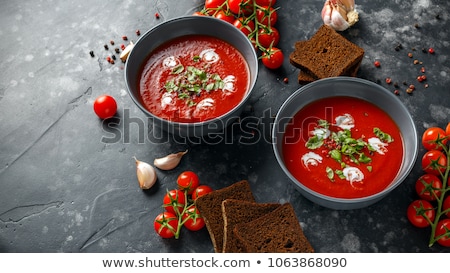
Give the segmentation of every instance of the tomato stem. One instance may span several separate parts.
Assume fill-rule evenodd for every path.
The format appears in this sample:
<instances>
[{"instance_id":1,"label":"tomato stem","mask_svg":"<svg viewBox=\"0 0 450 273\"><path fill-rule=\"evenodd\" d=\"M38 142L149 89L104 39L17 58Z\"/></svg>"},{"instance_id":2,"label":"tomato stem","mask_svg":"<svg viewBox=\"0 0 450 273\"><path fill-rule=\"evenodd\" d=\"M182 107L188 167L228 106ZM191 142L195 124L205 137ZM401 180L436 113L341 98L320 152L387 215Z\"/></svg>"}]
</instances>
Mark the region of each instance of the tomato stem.
<instances>
[{"instance_id":1,"label":"tomato stem","mask_svg":"<svg viewBox=\"0 0 450 273\"><path fill-rule=\"evenodd\" d=\"M447 165L444 173L440 172L442 180L443 185L441 190L440 188L441 193L437 200L436 216L434 221L431 225L431 232L429 242L429 247L433 246L435 242L442 238L446 236L450 236L450 230L441 235L436 237L436 231L438 224L441 219L441 217L445 215L450 209L443 210L443 203L447 192L450 192L450 187L447 182L448 182L450 170L450 150L446 145L442 145L443 151L447 158ZM439 172L441 170L438 168Z\"/></svg>"}]
</instances>

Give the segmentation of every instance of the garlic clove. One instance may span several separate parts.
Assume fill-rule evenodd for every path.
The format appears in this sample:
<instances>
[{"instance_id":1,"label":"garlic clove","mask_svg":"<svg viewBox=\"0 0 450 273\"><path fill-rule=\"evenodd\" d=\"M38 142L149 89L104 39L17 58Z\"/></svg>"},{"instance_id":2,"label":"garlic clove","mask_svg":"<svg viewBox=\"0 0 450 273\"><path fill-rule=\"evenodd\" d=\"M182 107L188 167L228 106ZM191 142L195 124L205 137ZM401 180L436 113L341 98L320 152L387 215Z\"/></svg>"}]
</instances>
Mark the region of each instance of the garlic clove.
<instances>
[{"instance_id":1,"label":"garlic clove","mask_svg":"<svg viewBox=\"0 0 450 273\"><path fill-rule=\"evenodd\" d=\"M347 29L351 26L355 24L359 20L358 13L355 9L355 4L354 0L326 0L322 9L321 15L323 20L324 24L328 25L338 31L343 31Z\"/></svg>"},{"instance_id":2,"label":"garlic clove","mask_svg":"<svg viewBox=\"0 0 450 273\"><path fill-rule=\"evenodd\" d=\"M155 184L157 179L157 175L155 170L154 167L147 163L136 159L136 157L134 157L136 164L137 180L138 178L139 185L141 189L149 189Z\"/></svg>"},{"instance_id":3,"label":"garlic clove","mask_svg":"<svg viewBox=\"0 0 450 273\"><path fill-rule=\"evenodd\" d=\"M171 170L175 168L180 163L181 159L188 151L187 149L186 151L170 154L164 157L155 159L154 162L154 166L162 170Z\"/></svg>"}]
</instances>

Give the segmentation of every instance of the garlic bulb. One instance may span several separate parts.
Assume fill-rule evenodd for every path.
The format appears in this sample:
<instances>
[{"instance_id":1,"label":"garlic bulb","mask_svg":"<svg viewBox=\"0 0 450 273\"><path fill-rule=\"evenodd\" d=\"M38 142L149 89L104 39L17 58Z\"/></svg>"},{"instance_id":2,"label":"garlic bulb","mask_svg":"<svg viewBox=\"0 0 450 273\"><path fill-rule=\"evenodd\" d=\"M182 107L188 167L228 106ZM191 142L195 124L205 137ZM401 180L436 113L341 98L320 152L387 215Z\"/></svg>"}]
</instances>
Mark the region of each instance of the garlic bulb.
<instances>
[{"instance_id":1,"label":"garlic bulb","mask_svg":"<svg viewBox=\"0 0 450 273\"><path fill-rule=\"evenodd\" d=\"M359 20L358 13L355 9L355 0L326 0L323 7L321 14L324 24L328 25L338 31L343 31L347 29L351 26L355 24Z\"/></svg>"},{"instance_id":2,"label":"garlic bulb","mask_svg":"<svg viewBox=\"0 0 450 273\"><path fill-rule=\"evenodd\" d=\"M155 184L157 179L157 175L155 170L154 167L147 163L142 161L137 160L135 156L134 158L136 163L137 178L141 189L149 189Z\"/></svg>"},{"instance_id":3,"label":"garlic bulb","mask_svg":"<svg viewBox=\"0 0 450 273\"><path fill-rule=\"evenodd\" d=\"M185 151L167 155L167 156L160 158L155 159L154 162L154 166L162 170L170 170L175 168L180 163L181 159L188 151L188 150Z\"/></svg>"}]
</instances>

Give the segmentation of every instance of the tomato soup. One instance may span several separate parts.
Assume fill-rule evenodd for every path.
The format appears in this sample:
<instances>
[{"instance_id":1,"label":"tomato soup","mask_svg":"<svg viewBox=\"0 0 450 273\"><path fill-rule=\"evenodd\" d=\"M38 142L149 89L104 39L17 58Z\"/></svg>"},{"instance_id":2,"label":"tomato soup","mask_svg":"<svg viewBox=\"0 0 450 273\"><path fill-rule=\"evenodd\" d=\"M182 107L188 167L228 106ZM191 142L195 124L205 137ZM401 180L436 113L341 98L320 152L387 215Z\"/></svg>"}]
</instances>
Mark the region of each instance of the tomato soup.
<instances>
[{"instance_id":1,"label":"tomato soup","mask_svg":"<svg viewBox=\"0 0 450 273\"><path fill-rule=\"evenodd\" d=\"M317 192L331 197L344 198L359 198L375 194L385 189L393 180L396 176L402 163L403 153L403 141L398 126L384 111L369 102L354 97L335 97L322 99L307 105L296 113L286 129L282 145L284 160L287 168L295 178L307 187Z\"/></svg>"},{"instance_id":2,"label":"tomato soup","mask_svg":"<svg viewBox=\"0 0 450 273\"><path fill-rule=\"evenodd\" d=\"M163 119L179 122L200 122L218 117L228 112L240 103L248 91L250 78L248 65L240 52L227 42L214 37L203 35L188 35L170 41L156 48L148 58L142 70L140 79L139 91L144 105L148 111Z\"/></svg>"}]
</instances>

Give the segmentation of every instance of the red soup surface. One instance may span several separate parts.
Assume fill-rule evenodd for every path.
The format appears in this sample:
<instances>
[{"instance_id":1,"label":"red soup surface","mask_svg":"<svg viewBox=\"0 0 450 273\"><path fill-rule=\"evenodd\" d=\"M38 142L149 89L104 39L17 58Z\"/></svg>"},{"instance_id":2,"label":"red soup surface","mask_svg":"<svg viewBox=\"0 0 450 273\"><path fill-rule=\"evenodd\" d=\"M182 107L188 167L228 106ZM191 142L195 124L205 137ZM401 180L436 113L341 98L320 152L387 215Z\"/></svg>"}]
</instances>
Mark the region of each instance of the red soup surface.
<instances>
[{"instance_id":1,"label":"red soup surface","mask_svg":"<svg viewBox=\"0 0 450 273\"><path fill-rule=\"evenodd\" d=\"M287 168L293 176L307 187L317 192L331 197L344 198L359 198L375 194L385 189L395 178L401 166L403 155L403 143L400 131L394 121L382 110L376 106L366 101L351 97L334 97L319 100L306 106L296 113L286 129L283 146L284 160Z\"/></svg>"},{"instance_id":2,"label":"red soup surface","mask_svg":"<svg viewBox=\"0 0 450 273\"><path fill-rule=\"evenodd\" d=\"M239 104L246 94L249 86L249 70L246 62L240 52L227 42L214 37L203 35L189 35L177 38L165 43L154 50L147 60L142 71L140 81L140 94L146 109L155 115L163 119L179 122L200 122L218 117L226 113Z\"/></svg>"}]
</instances>

